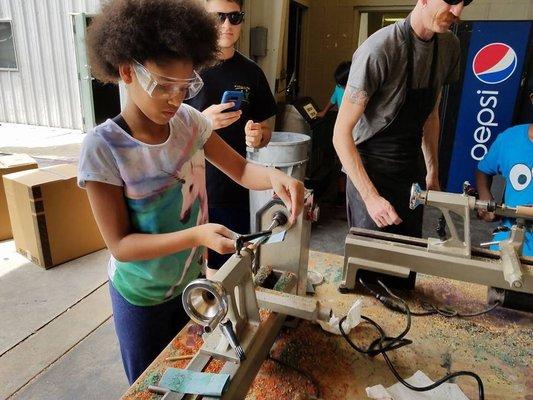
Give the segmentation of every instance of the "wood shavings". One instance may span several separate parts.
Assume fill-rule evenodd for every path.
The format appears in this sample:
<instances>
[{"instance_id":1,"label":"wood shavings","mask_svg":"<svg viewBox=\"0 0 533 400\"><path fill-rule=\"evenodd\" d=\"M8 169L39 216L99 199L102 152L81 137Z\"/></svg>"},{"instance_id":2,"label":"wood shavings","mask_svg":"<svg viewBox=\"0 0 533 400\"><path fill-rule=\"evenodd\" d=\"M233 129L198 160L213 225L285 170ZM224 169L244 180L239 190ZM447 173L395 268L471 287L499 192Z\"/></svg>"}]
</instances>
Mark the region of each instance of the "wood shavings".
<instances>
[{"instance_id":1,"label":"wood shavings","mask_svg":"<svg viewBox=\"0 0 533 400\"><path fill-rule=\"evenodd\" d=\"M498 309L486 315L469 319L449 319L438 316L415 318L408 338L414 341L413 345L391 352L390 357L402 376L410 376L420 368L432 379L442 376L451 370L475 370L484 381L486 398L493 400L525 400L532 393L533 319L527 313ZM366 398L365 387L380 383L389 386L396 382L381 358L370 359L354 352L342 338L324 332L316 325L302 321L296 328L282 331L271 351L272 355L311 374L320 384L321 400L349 400ZM321 273L325 279L324 283L316 288L316 297L331 307L336 315L345 315L357 296L365 295L363 314L377 321L391 335L397 334L404 328L404 319L401 315L385 309L378 301L361 290L353 294L340 295L337 289L342 277L343 257L319 252L310 252L309 267ZM486 287L473 284L426 276L418 274L415 293L399 292L413 308L420 309L420 299L443 305L451 305L466 312L486 307ZM298 373L267 360L262 365L246 400L308 400L313 398L314 388L307 378ZM170 363L158 361L170 356L195 353L202 345L202 339L192 329L174 340L171 344L153 364L143 379L154 373L161 373ZM366 345L376 337L376 332L362 323L352 331L351 336L358 344ZM136 384L123 398L127 400L153 400L161 398L138 390L142 385ZM457 383L469 398L477 398L475 382L460 378ZM207 372L217 372L222 366L221 361L212 361ZM263 322L271 313L261 309L260 316ZM185 368L188 361L179 361L171 366Z\"/></svg>"}]
</instances>

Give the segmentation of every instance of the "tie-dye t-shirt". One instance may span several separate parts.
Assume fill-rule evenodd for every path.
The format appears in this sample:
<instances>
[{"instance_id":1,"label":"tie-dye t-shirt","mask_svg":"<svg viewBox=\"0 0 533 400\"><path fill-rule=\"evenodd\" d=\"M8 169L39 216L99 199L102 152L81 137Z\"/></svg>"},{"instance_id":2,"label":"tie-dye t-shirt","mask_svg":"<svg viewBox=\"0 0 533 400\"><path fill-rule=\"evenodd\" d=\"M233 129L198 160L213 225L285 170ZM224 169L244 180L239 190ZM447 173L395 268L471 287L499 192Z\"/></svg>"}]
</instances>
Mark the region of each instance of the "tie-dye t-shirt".
<instances>
[{"instance_id":1,"label":"tie-dye t-shirt","mask_svg":"<svg viewBox=\"0 0 533 400\"><path fill-rule=\"evenodd\" d=\"M135 232L153 234L174 232L206 223L208 218L205 179L205 161L203 147L212 132L209 122L197 111L184 103L170 122L170 135L163 144L151 145L138 141L111 120L106 121L88 133L83 143L79 162L78 185L84 188L86 181L96 181L123 187L131 224ZM121 295L132 304L143 306L155 305L178 296L189 282L198 276L204 260L204 248L198 247L152 260L129 262L121 262L111 257L108 268L109 276L114 286Z\"/></svg>"}]
</instances>

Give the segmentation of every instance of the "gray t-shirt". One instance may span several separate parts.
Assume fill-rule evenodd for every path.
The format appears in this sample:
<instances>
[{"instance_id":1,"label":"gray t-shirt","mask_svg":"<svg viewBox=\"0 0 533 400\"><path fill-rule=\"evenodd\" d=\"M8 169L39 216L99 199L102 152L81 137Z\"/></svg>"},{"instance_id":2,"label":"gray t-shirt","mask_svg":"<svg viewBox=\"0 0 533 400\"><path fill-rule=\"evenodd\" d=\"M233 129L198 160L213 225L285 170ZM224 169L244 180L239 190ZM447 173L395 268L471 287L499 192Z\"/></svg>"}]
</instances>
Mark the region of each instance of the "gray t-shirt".
<instances>
[{"instance_id":1,"label":"gray t-shirt","mask_svg":"<svg viewBox=\"0 0 533 400\"><path fill-rule=\"evenodd\" d=\"M405 34L404 21L399 21L378 31L369 37L354 53L347 85L352 89L365 90L369 99L364 113L354 128L352 134L357 145L368 139L391 123L402 105L406 96L407 60L408 49ZM460 72L460 47L458 38L451 32L438 34L438 54L435 78L431 86L440 90L444 85L458 81ZM425 88L429 86L429 80L433 55L433 41L425 42L421 40L410 30L412 38L414 58L413 89Z\"/></svg>"}]
</instances>

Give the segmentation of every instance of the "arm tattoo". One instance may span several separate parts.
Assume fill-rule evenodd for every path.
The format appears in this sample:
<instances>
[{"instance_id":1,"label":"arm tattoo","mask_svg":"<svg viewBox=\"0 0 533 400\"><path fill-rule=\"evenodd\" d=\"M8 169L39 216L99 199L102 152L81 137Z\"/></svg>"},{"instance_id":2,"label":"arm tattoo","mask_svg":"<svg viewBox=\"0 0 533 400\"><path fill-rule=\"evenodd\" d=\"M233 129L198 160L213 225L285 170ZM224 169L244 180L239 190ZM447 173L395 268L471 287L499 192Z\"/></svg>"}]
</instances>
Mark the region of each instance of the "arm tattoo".
<instances>
[{"instance_id":1,"label":"arm tattoo","mask_svg":"<svg viewBox=\"0 0 533 400\"><path fill-rule=\"evenodd\" d=\"M354 104L362 106L366 106L369 100L368 93L364 90L347 85L346 89L347 93L347 97L350 102Z\"/></svg>"}]
</instances>

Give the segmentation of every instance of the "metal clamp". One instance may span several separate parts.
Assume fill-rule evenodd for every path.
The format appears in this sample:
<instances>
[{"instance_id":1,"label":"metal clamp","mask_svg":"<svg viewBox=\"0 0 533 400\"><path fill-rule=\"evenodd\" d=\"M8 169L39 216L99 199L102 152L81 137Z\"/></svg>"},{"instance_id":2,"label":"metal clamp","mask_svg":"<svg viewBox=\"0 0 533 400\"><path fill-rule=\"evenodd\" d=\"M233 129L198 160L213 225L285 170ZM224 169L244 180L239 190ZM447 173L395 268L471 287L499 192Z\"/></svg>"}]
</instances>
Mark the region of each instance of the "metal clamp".
<instances>
[{"instance_id":1,"label":"metal clamp","mask_svg":"<svg viewBox=\"0 0 533 400\"><path fill-rule=\"evenodd\" d=\"M264 231L243 235L238 235L235 241L235 253L239 255L244 246L252 240L259 239L254 245L257 247L266 241L272 234L274 229L280 226L287 224L288 218L284 212L280 211L276 211L272 216L272 222L268 229Z\"/></svg>"}]
</instances>

